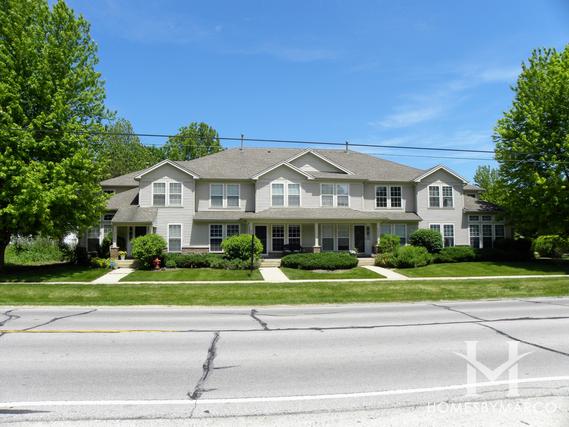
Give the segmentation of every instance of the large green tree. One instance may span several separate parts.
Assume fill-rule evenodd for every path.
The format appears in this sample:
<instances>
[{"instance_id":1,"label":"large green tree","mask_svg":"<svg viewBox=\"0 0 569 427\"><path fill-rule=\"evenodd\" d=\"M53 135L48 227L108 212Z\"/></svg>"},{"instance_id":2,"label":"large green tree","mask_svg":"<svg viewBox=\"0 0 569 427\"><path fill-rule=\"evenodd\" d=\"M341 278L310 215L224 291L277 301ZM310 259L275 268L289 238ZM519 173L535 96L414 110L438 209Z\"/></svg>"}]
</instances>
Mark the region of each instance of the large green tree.
<instances>
[{"instance_id":1,"label":"large green tree","mask_svg":"<svg viewBox=\"0 0 569 427\"><path fill-rule=\"evenodd\" d=\"M149 146L144 146L140 141L139 137L135 135L132 125L128 120L122 118L115 120L105 127L105 132L97 142L95 146L95 150L97 154L97 160L103 164L106 177L114 177L138 170L144 169L162 160L165 156L161 148Z\"/></svg>"},{"instance_id":2,"label":"large green tree","mask_svg":"<svg viewBox=\"0 0 569 427\"><path fill-rule=\"evenodd\" d=\"M101 167L94 161L94 155L89 142L91 130L101 130L100 123L109 115L104 105L105 93L100 74L95 69L97 61L96 46L89 34L89 25L83 17L78 16L62 1L57 1L50 9L47 0L0 0L0 269L4 266L5 249L12 234L42 234L59 237L68 231L86 228L95 222L104 208L106 198L98 184L102 176Z\"/></svg>"},{"instance_id":3,"label":"large green tree","mask_svg":"<svg viewBox=\"0 0 569 427\"><path fill-rule=\"evenodd\" d=\"M481 195L481 199L497 205L502 205L504 201L505 191L500 180L499 170L487 165L477 167L474 177L474 182L480 187L484 189L484 191Z\"/></svg>"},{"instance_id":4,"label":"large green tree","mask_svg":"<svg viewBox=\"0 0 569 427\"><path fill-rule=\"evenodd\" d=\"M180 128L178 133L174 136L169 138L163 147L166 158L173 160L189 160L222 151L222 149L217 131L213 128L205 123L192 122L191 124Z\"/></svg>"},{"instance_id":5,"label":"large green tree","mask_svg":"<svg viewBox=\"0 0 569 427\"><path fill-rule=\"evenodd\" d=\"M514 88L515 96L512 106L497 123L494 136L496 144L496 157L500 164L500 179L504 185L507 195L504 201L509 216L520 231L528 235L558 233L569 235L569 45L561 52L551 49L539 49L534 51L528 61L522 65L522 71Z\"/></svg>"}]
</instances>

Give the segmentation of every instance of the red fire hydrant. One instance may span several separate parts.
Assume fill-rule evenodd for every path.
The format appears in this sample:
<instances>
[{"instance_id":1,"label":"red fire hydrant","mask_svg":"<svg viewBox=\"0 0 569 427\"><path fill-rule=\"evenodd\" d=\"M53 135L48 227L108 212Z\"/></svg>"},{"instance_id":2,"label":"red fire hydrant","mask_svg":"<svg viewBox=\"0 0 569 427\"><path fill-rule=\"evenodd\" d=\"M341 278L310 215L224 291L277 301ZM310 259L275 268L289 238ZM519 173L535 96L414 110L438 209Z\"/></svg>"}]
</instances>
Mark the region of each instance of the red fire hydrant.
<instances>
[{"instance_id":1,"label":"red fire hydrant","mask_svg":"<svg viewBox=\"0 0 569 427\"><path fill-rule=\"evenodd\" d=\"M156 257L152 262L153 265L155 270L160 270L161 262L160 258Z\"/></svg>"}]
</instances>

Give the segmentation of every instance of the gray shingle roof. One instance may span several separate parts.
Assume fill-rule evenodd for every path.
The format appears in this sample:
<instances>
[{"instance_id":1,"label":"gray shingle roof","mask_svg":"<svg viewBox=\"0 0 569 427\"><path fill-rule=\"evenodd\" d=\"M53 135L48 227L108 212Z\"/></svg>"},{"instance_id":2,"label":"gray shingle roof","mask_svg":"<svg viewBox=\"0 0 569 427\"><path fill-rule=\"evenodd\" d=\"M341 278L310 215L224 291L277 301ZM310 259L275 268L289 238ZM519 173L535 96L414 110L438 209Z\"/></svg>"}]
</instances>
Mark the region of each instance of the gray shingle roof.
<instances>
[{"instance_id":1,"label":"gray shingle roof","mask_svg":"<svg viewBox=\"0 0 569 427\"><path fill-rule=\"evenodd\" d=\"M464 212L499 212L503 210L500 207L494 204L471 197L465 196L464 199Z\"/></svg>"},{"instance_id":2,"label":"gray shingle roof","mask_svg":"<svg viewBox=\"0 0 569 427\"><path fill-rule=\"evenodd\" d=\"M136 206L126 206L118 209L112 220L112 224L125 223L138 223L145 224L152 223L156 217L157 213L157 208L143 208Z\"/></svg>"},{"instance_id":3,"label":"gray shingle roof","mask_svg":"<svg viewBox=\"0 0 569 427\"><path fill-rule=\"evenodd\" d=\"M126 206L130 206L135 199L138 194L139 188L133 188L128 190L112 195L107 202L107 210L116 210L122 207Z\"/></svg>"},{"instance_id":4,"label":"gray shingle roof","mask_svg":"<svg viewBox=\"0 0 569 427\"><path fill-rule=\"evenodd\" d=\"M464 186L464 190L467 191L484 191L484 189L476 185L470 184L468 184Z\"/></svg>"},{"instance_id":5,"label":"gray shingle roof","mask_svg":"<svg viewBox=\"0 0 569 427\"><path fill-rule=\"evenodd\" d=\"M126 186L130 187L139 186L138 182L134 178L142 172L142 171L137 171L105 180L101 182L101 186Z\"/></svg>"}]
</instances>

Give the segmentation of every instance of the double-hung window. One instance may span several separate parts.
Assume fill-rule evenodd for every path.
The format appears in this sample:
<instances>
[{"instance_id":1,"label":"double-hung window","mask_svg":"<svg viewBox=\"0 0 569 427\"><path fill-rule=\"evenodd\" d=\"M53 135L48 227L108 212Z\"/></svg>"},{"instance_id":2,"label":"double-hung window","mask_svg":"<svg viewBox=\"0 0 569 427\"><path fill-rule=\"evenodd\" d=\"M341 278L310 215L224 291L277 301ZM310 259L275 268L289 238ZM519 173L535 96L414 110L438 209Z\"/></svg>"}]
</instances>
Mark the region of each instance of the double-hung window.
<instances>
[{"instance_id":1,"label":"double-hung window","mask_svg":"<svg viewBox=\"0 0 569 427\"><path fill-rule=\"evenodd\" d=\"M182 204L182 184L177 182L173 182L169 183L169 205L172 206L181 206Z\"/></svg>"},{"instance_id":2,"label":"double-hung window","mask_svg":"<svg viewBox=\"0 0 569 427\"><path fill-rule=\"evenodd\" d=\"M440 233L441 232L441 228L440 224L430 224L430 230L436 231Z\"/></svg>"},{"instance_id":3,"label":"double-hung window","mask_svg":"<svg viewBox=\"0 0 569 427\"><path fill-rule=\"evenodd\" d=\"M107 236L112 233L112 220L114 216L114 214L110 213L106 213L103 217L102 225L104 236Z\"/></svg>"},{"instance_id":4,"label":"double-hung window","mask_svg":"<svg viewBox=\"0 0 569 427\"><path fill-rule=\"evenodd\" d=\"M402 246L406 245L406 225L404 224L394 224L394 234L399 237L400 241L400 245Z\"/></svg>"},{"instance_id":5,"label":"double-hung window","mask_svg":"<svg viewBox=\"0 0 569 427\"><path fill-rule=\"evenodd\" d=\"M288 242L290 249L295 250L299 250L301 245L301 229L300 225L295 224L297 225L288 225Z\"/></svg>"},{"instance_id":6,"label":"double-hung window","mask_svg":"<svg viewBox=\"0 0 569 427\"><path fill-rule=\"evenodd\" d=\"M336 184L337 204L338 207L348 207L349 205L349 185L347 184Z\"/></svg>"},{"instance_id":7,"label":"double-hung window","mask_svg":"<svg viewBox=\"0 0 569 427\"><path fill-rule=\"evenodd\" d=\"M223 238L223 224L210 224L210 251L215 252L221 252L221 245Z\"/></svg>"},{"instance_id":8,"label":"double-hung window","mask_svg":"<svg viewBox=\"0 0 569 427\"><path fill-rule=\"evenodd\" d=\"M321 187L321 205L325 207L333 207L334 205L334 185L332 184L322 184Z\"/></svg>"},{"instance_id":9,"label":"double-hung window","mask_svg":"<svg viewBox=\"0 0 569 427\"><path fill-rule=\"evenodd\" d=\"M402 208L402 190L401 186L385 186L381 185L375 187L376 208Z\"/></svg>"},{"instance_id":10,"label":"double-hung window","mask_svg":"<svg viewBox=\"0 0 569 427\"><path fill-rule=\"evenodd\" d=\"M322 246L322 251L333 251L335 246L334 231L334 224L321 224Z\"/></svg>"},{"instance_id":11,"label":"double-hung window","mask_svg":"<svg viewBox=\"0 0 569 427\"><path fill-rule=\"evenodd\" d=\"M338 224L337 227L337 247L338 251L347 251L350 249L349 246L349 232L350 226L347 224Z\"/></svg>"},{"instance_id":12,"label":"double-hung window","mask_svg":"<svg viewBox=\"0 0 569 427\"><path fill-rule=\"evenodd\" d=\"M226 227L226 237L230 237L234 235L239 235L240 233L240 225L238 224L227 224Z\"/></svg>"},{"instance_id":13,"label":"double-hung window","mask_svg":"<svg viewBox=\"0 0 569 427\"><path fill-rule=\"evenodd\" d=\"M166 183L162 182L154 182L153 185L153 206L166 206Z\"/></svg>"},{"instance_id":14,"label":"double-hung window","mask_svg":"<svg viewBox=\"0 0 569 427\"><path fill-rule=\"evenodd\" d=\"M430 186L428 187L429 195L429 207L436 207L436 208L440 207L440 187L438 186Z\"/></svg>"},{"instance_id":15,"label":"double-hung window","mask_svg":"<svg viewBox=\"0 0 569 427\"><path fill-rule=\"evenodd\" d=\"M239 208L240 204L240 184L234 184L212 183L210 186L210 208Z\"/></svg>"},{"instance_id":16,"label":"double-hung window","mask_svg":"<svg viewBox=\"0 0 569 427\"><path fill-rule=\"evenodd\" d=\"M482 237L483 247L486 248L491 248L493 245L493 238L492 225L490 224L482 224Z\"/></svg>"},{"instance_id":17,"label":"double-hung window","mask_svg":"<svg viewBox=\"0 0 569 427\"><path fill-rule=\"evenodd\" d=\"M443 227L443 239L444 245L445 247L454 246L454 225L452 224L444 224Z\"/></svg>"},{"instance_id":18,"label":"double-hung window","mask_svg":"<svg viewBox=\"0 0 569 427\"><path fill-rule=\"evenodd\" d=\"M469 227L470 239L470 243L471 247L476 248L480 248L480 225L478 224L470 224Z\"/></svg>"},{"instance_id":19,"label":"double-hung window","mask_svg":"<svg viewBox=\"0 0 569 427\"><path fill-rule=\"evenodd\" d=\"M290 183L288 185L288 206L291 207L299 207L300 205L300 184L296 184Z\"/></svg>"},{"instance_id":20,"label":"double-hung window","mask_svg":"<svg viewBox=\"0 0 569 427\"><path fill-rule=\"evenodd\" d=\"M446 208L452 208L453 206L453 188L450 186L442 186L442 190L443 202L442 206Z\"/></svg>"},{"instance_id":21,"label":"double-hung window","mask_svg":"<svg viewBox=\"0 0 569 427\"><path fill-rule=\"evenodd\" d=\"M377 186L376 189L376 207L381 208L387 207L387 199L388 201L387 192L387 187L385 186Z\"/></svg>"},{"instance_id":22,"label":"double-hung window","mask_svg":"<svg viewBox=\"0 0 569 427\"><path fill-rule=\"evenodd\" d=\"M402 206L402 194L401 187L399 186L391 186L390 189L390 204L392 208L398 208Z\"/></svg>"},{"instance_id":23,"label":"double-hung window","mask_svg":"<svg viewBox=\"0 0 569 427\"><path fill-rule=\"evenodd\" d=\"M272 225L271 230L272 228L272 250L276 252L278 252L283 251L284 247L284 239L285 235L284 231L285 229L284 225Z\"/></svg>"},{"instance_id":24,"label":"double-hung window","mask_svg":"<svg viewBox=\"0 0 569 427\"><path fill-rule=\"evenodd\" d=\"M238 184L228 184L226 185L227 195L227 207L239 207L240 203L240 185Z\"/></svg>"},{"instance_id":25,"label":"double-hung window","mask_svg":"<svg viewBox=\"0 0 569 427\"><path fill-rule=\"evenodd\" d=\"M349 184L326 184L322 183L321 186L321 206L326 207L349 207Z\"/></svg>"},{"instance_id":26,"label":"double-hung window","mask_svg":"<svg viewBox=\"0 0 569 427\"><path fill-rule=\"evenodd\" d=\"M284 183L273 183L272 186L272 200L271 202L273 207L283 207L284 205Z\"/></svg>"},{"instance_id":27,"label":"double-hung window","mask_svg":"<svg viewBox=\"0 0 569 427\"><path fill-rule=\"evenodd\" d=\"M210 187L210 206L213 208L222 208L223 206L224 192L224 185L222 184L211 184Z\"/></svg>"},{"instance_id":28,"label":"double-hung window","mask_svg":"<svg viewBox=\"0 0 569 427\"><path fill-rule=\"evenodd\" d=\"M499 240L504 239L505 235L505 226L502 224L495 224L494 227L494 238L495 240Z\"/></svg>"},{"instance_id":29,"label":"double-hung window","mask_svg":"<svg viewBox=\"0 0 569 427\"><path fill-rule=\"evenodd\" d=\"M168 224L168 252L181 252L182 246L182 224Z\"/></svg>"}]
</instances>

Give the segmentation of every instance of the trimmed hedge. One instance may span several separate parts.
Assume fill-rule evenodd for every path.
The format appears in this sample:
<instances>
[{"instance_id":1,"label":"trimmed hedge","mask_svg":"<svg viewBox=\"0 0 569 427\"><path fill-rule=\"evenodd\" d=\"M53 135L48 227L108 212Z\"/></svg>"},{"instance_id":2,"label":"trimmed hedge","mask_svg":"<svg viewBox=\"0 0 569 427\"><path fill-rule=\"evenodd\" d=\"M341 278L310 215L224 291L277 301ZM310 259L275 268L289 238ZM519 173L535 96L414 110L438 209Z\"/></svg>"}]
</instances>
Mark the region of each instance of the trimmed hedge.
<instances>
[{"instance_id":1,"label":"trimmed hedge","mask_svg":"<svg viewBox=\"0 0 569 427\"><path fill-rule=\"evenodd\" d=\"M232 260L224 258L222 254L214 254L210 253L204 254L193 254L167 253L163 257L163 265L169 268L203 268L226 269L233 270L250 268L250 261L246 260L234 259ZM260 263L259 260L255 260L253 267L258 268Z\"/></svg>"},{"instance_id":2,"label":"trimmed hedge","mask_svg":"<svg viewBox=\"0 0 569 427\"><path fill-rule=\"evenodd\" d=\"M560 258L565 253L569 250L569 244L568 240L558 235L543 235L536 238L533 243L533 250L543 257Z\"/></svg>"},{"instance_id":3,"label":"trimmed hedge","mask_svg":"<svg viewBox=\"0 0 569 427\"><path fill-rule=\"evenodd\" d=\"M400 246L400 237L392 234L383 234L380 238L377 250L379 254L391 253L395 253Z\"/></svg>"},{"instance_id":4,"label":"trimmed hedge","mask_svg":"<svg viewBox=\"0 0 569 427\"><path fill-rule=\"evenodd\" d=\"M433 262L436 263L447 263L464 262L475 261L477 257L476 251L472 247L468 246L456 246L452 247L447 247L442 249L438 254L434 255Z\"/></svg>"},{"instance_id":5,"label":"trimmed hedge","mask_svg":"<svg viewBox=\"0 0 569 427\"><path fill-rule=\"evenodd\" d=\"M429 253L436 253L440 252L443 248L443 239L442 235L439 231L427 229L418 229L409 236L409 241L411 245L418 247L422 247L426 248Z\"/></svg>"},{"instance_id":6,"label":"trimmed hedge","mask_svg":"<svg viewBox=\"0 0 569 427\"><path fill-rule=\"evenodd\" d=\"M281 260L281 267L309 270L315 270L317 269L328 270L352 269L358 265L358 261L357 257L346 252L325 252L323 253L308 253L292 254L284 256Z\"/></svg>"},{"instance_id":7,"label":"trimmed hedge","mask_svg":"<svg viewBox=\"0 0 569 427\"><path fill-rule=\"evenodd\" d=\"M228 259L237 259L245 261L250 260L251 256L252 238L251 234L242 234L229 237L221 242L221 247L224 252L224 257ZM263 246L260 240L255 236L253 239L254 243L253 245L254 259L258 259L263 251Z\"/></svg>"},{"instance_id":8,"label":"trimmed hedge","mask_svg":"<svg viewBox=\"0 0 569 427\"><path fill-rule=\"evenodd\" d=\"M164 238L157 234L149 234L132 239L132 250L131 250L133 257L139 261L139 265L141 269L150 269L152 266L152 262L156 257L161 257L163 252L167 249L167 244Z\"/></svg>"},{"instance_id":9,"label":"trimmed hedge","mask_svg":"<svg viewBox=\"0 0 569 427\"><path fill-rule=\"evenodd\" d=\"M375 265L383 267L402 268L411 268L423 266L430 264L432 262L433 256L423 247L409 246L399 247L395 253L380 254L375 257Z\"/></svg>"}]
</instances>

